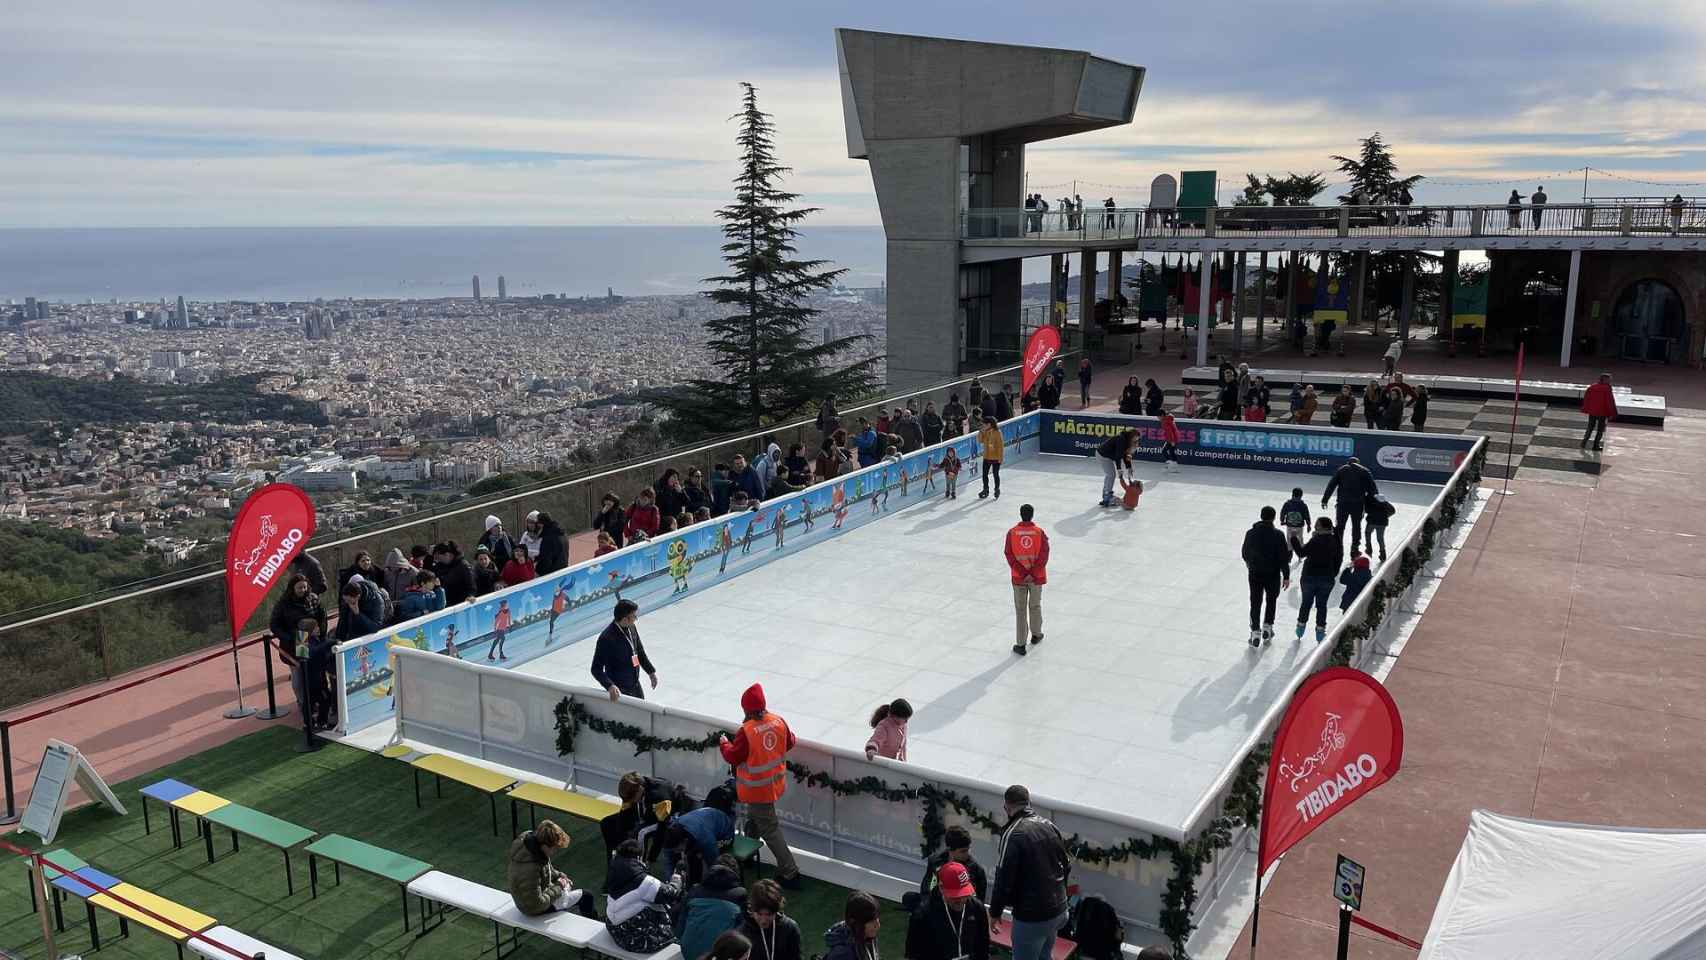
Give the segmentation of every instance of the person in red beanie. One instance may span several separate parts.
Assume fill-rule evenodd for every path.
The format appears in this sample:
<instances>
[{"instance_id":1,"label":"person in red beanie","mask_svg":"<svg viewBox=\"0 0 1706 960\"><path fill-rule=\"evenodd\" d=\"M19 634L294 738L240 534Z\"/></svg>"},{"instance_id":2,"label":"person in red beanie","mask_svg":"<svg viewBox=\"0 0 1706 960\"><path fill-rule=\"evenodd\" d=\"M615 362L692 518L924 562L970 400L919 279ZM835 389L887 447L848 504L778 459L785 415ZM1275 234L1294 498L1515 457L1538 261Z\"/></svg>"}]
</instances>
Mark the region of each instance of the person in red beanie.
<instances>
[{"instance_id":1,"label":"person in red beanie","mask_svg":"<svg viewBox=\"0 0 1706 960\"><path fill-rule=\"evenodd\" d=\"M796 891L802 887L799 868L784 837L774 804L783 796L786 786L786 755L795 745L796 739L783 718L767 711L767 703L761 685L754 682L742 695L741 704L745 718L735 738L720 737L720 751L724 761L735 767L736 797L747 806L758 836L769 848L777 864L780 885Z\"/></svg>"},{"instance_id":2,"label":"person in red beanie","mask_svg":"<svg viewBox=\"0 0 1706 960\"><path fill-rule=\"evenodd\" d=\"M1607 373L1601 373L1597 382L1589 386L1584 393L1581 409L1588 418L1588 427L1581 440L1580 447L1587 450L1590 438L1594 440L1592 450L1602 451L1605 428L1608 420L1615 417L1618 413L1611 384L1611 376Z\"/></svg>"}]
</instances>

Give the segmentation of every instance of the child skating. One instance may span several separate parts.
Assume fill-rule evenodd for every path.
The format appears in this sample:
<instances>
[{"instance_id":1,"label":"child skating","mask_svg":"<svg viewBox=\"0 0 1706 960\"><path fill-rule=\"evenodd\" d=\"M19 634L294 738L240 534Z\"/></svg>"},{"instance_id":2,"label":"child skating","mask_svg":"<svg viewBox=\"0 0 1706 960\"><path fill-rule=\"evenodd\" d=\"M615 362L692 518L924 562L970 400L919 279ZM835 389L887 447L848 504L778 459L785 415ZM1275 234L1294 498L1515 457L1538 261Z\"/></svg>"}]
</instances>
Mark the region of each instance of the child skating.
<instances>
[{"instance_id":1,"label":"child skating","mask_svg":"<svg viewBox=\"0 0 1706 960\"><path fill-rule=\"evenodd\" d=\"M1288 541L1302 541L1305 533L1311 522L1311 514L1301 488L1294 487L1291 493L1291 499L1285 502L1281 509L1280 516L1281 523L1285 530Z\"/></svg>"},{"instance_id":2,"label":"child skating","mask_svg":"<svg viewBox=\"0 0 1706 960\"><path fill-rule=\"evenodd\" d=\"M949 500L957 499L957 479L962 467L962 463L953 447L949 447L944 454L940 467L943 474L945 491L944 498Z\"/></svg>"},{"instance_id":3,"label":"child skating","mask_svg":"<svg viewBox=\"0 0 1706 960\"><path fill-rule=\"evenodd\" d=\"M1178 467L1177 461L1176 446L1182 437L1173 415L1165 410L1160 417L1163 439L1162 455L1166 472L1176 472Z\"/></svg>"}]
</instances>

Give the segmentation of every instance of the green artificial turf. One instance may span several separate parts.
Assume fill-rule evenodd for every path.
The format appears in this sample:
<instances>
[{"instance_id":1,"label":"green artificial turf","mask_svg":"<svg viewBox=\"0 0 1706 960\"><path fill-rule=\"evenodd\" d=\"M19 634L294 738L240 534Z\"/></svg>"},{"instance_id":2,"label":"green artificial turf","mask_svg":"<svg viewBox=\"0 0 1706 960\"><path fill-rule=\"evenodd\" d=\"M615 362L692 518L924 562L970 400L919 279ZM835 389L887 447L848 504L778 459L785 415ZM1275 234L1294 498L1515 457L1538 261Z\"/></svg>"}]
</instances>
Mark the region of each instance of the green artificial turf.
<instances>
[{"instance_id":1,"label":"green artificial turf","mask_svg":"<svg viewBox=\"0 0 1706 960\"><path fill-rule=\"evenodd\" d=\"M410 767L363 751L329 743L313 754L297 754L298 733L271 727L113 787L130 814L122 817L94 804L66 814L54 846L72 850L95 867L149 891L210 915L221 923L312 960L379 958L472 958L492 951L492 928L488 921L453 913L449 922L418 939L416 920L405 934L398 885L346 869L341 886L331 887L331 867L322 863L320 897L311 900L306 853L292 854L296 893L287 895L282 857L276 849L246 838L233 854L227 831L216 827L215 863L206 863L204 847L185 818L186 846L174 851L164 809L150 800L153 833L144 835L140 788L168 776L324 834L339 833L432 863L435 868L501 889L505 886L504 862L509 841L507 802L499 801L500 837L491 834L487 797L447 781L443 799L433 798L430 778L422 777L422 809L415 809ZM24 870L14 857L0 878L0 949L28 959L46 956L38 921L30 911ZM804 890L788 894L787 912L801 925L807 957L823 951L822 932L839 918L848 890L807 879ZM564 815L557 820L572 836L571 848L555 862L579 885L602 888L604 855L596 824ZM116 918L100 913L104 958L174 958L171 942L133 926L129 940L119 940ZM82 904L71 900L65 908L67 931L56 938L62 955L88 951ZM901 957L906 915L889 903L883 913L882 955ZM517 959L565 956L569 948L524 933ZM18 846L41 848L34 835L11 833L4 838Z\"/></svg>"}]
</instances>

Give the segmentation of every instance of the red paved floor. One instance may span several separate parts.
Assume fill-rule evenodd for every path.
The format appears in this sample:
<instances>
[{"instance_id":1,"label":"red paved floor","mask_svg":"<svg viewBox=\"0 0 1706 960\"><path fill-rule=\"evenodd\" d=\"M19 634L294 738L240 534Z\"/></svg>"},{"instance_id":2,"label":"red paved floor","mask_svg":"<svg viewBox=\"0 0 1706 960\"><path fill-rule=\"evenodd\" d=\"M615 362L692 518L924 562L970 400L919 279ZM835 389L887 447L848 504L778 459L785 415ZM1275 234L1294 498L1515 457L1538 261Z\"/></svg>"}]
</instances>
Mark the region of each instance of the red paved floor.
<instances>
[{"instance_id":1,"label":"red paved floor","mask_svg":"<svg viewBox=\"0 0 1706 960\"><path fill-rule=\"evenodd\" d=\"M1706 770L1698 763L1706 736L1706 521L1706 493L1697 480L1706 469L1706 420L1673 417L1664 431L1615 430L1605 456L1612 466L1593 489L1537 482L1512 482L1517 495L1491 505L1477 525L1386 682L1406 720L1405 767L1395 779L1329 822L1285 858L1264 899L1261 957L1332 956L1337 921L1329 883L1338 852L1367 865L1366 917L1420 940L1474 808L1543 819L1660 827L1706 827ZM1351 956L1394 959L1414 954L1357 932ZM1232 956L1247 956L1247 931Z\"/></svg>"},{"instance_id":2,"label":"red paved floor","mask_svg":"<svg viewBox=\"0 0 1706 960\"><path fill-rule=\"evenodd\" d=\"M54 738L76 745L109 783L124 780L259 729L262 725L296 722L293 715L273 721L224 719L222 713L236 704L236 691L230 654L154 681L12 728L13 767L19 811L26 806L32 782L47 741ZM10 720L117 687L132 679L161 671L212 651L204 651L4 712ZM265 707L265 672L258 645L241 650L245 701L248 706ZM295 710L287 673L275 663L276 695L280 708Z\"/></svg>"}]
</instances>

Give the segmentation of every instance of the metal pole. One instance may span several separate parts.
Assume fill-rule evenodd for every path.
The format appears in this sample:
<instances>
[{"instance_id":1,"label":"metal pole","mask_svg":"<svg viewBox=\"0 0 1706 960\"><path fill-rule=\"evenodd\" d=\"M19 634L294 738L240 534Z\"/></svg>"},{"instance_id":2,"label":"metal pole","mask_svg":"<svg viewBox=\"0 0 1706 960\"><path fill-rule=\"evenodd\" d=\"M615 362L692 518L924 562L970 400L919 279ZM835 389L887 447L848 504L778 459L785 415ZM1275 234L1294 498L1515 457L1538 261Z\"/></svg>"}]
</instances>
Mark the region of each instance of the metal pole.
<instances>
[{"instance_id":1,"label":"metal pole","mask_svg":"<svg viewBox=\"0 0 1706 960\"><path fill-rule=\"evenodd\" d=\"M233 665L237 691L238 705L234 708L225 712L223 716L227 719L241 719L256 715L256 709L244 707L240 663L240 655L237 644L237 638L232 636L232 645Z\"/></svg>"},{"instance_id":2,"label":"metal pole","mask_svg":"<svg viewBox=\"0 0 1706 960\"><path fill-rule=\"evenodd\" d=\"M1336 956L1338 960L1347 960L1352 911L1349 907L1341 905L1339 912L1339 919Z\"/></svg>"},{"instance_id":3,"label":"metal pole","mask_svg":"<svg viewBox=\"0 0 1706 960\"><path fill-rule=\"evenodd\" d=\"M9 734L10 722L0 718L0 767L3 771L5 808L4 814L0 816L0 825L7 825L18 821L20 816L16 808L10 738Z\"/></svg>"},{"instance_id":4,"label":"metal pole","mask_svg":"<svg viewBox=\"0 0 1706 960\"><path fill-rule=\"evenodd\" d=\"M1267 286L1267 273L1268 253L1264 251L1259 254L1258 275L1258 297L1255 330L1255 337L1258 353L1263 341L1263 328L1265 317L1265 302Z\"/></svg>"},{"instance_id":5,"label":"metal pole","mask_svg":"<svg viewBox=\"0 0 1706 960\"><path fill-rule=\"evenodd\" d=\"M1254 906L1251 924L1250 953L1252 960L1256 957L1257 944L1259 932L1259 921L1262 873L1259 856L1257 857L1254 896Z\"/></svg>"},{"instance_id":6,"label":"metal pole","mask_svg":"<svg viewBox=\"0 0 1706 960\"><path fill-rule=\"evenodd\" d=\"M1206 366L1208 361L1209 325L1211 321L1211 265L1214 255L1205 245L1201 253L1200 264L1196 366Z\"/></svg>"},{"instance_id":7,"label":"metal pole","mask_svg":"<svg viewBox=\"0 0 1706 960\"><path fill-rule=\"evenodd\" d=\"M267 709L256 714L259 719L270 720L284 716L286 712L278 708L274 687L275 683L273 661L271 649L274 638L269 635L263 635L261 641L263 656L267 702Z\"/></svg>"}]
</instances>

